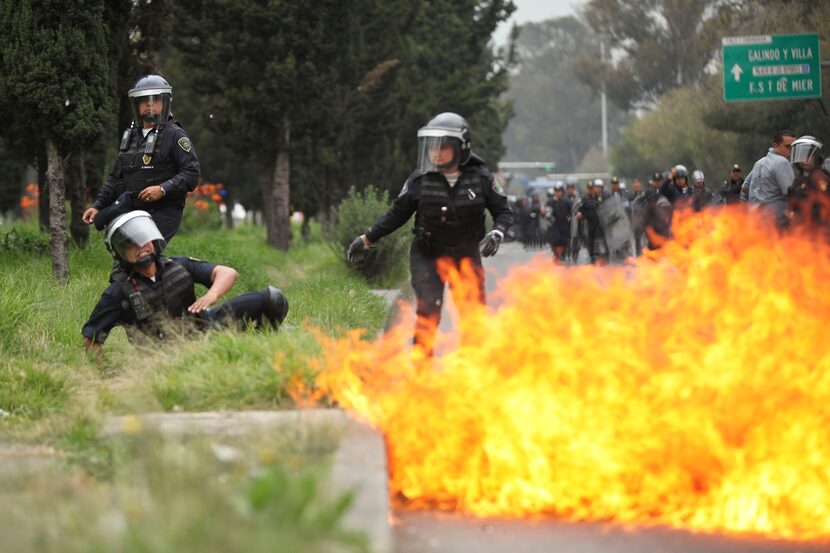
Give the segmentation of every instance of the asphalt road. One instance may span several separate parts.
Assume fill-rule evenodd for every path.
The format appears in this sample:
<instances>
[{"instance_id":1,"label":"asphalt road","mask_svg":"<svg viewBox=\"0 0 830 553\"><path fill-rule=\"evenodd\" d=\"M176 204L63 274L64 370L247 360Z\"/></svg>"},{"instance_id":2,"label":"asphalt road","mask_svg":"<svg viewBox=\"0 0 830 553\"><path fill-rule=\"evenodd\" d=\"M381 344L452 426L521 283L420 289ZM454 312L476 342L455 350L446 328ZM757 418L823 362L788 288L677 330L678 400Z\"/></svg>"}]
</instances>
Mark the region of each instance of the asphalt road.
<instances>
[{"instance_id":1,"label":"asphalt road","mask_svg":"<svg viewBox=\"0 0 830 553\"><path fill-rule=\"evenodd\" d=\"M698 534L661 527L629 530L619 525L591 523L572 523L555 520L538 520L530 521L493 519L483 520L458 515L430 512L395 512L393 518L392 553L673 553L830 553L830 542L821 544L808 544L752 538L741 538L717 535ZM525 251L520 242L504 243L495 257L484 260L487 277L487 291L491 296L499 275L505 275L511 266L523 264L536 255L542 255L551 260L551 252L544 250ZM451 330L452 317L443 316L441 326L442 330ZM451 303L450 294L446 293L444 300ZM587 262L587 254L583 250L582 256Z\"/></svg>"}]
</instances>

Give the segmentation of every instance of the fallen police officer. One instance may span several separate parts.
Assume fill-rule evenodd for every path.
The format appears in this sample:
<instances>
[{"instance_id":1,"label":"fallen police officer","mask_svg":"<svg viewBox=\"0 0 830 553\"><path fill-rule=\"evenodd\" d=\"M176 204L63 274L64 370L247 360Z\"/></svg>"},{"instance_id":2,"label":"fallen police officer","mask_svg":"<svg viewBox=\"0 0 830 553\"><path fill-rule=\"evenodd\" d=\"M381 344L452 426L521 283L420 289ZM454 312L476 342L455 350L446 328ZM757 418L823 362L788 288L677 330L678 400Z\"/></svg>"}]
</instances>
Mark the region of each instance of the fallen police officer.
<instances>
[{"instance_id":1,"label":"fallen police officer","mask_svg":"<svg viewBox=\"0 0 830 553\"><path fill-rule=\"evenodd\" d=\"M124 271L114 272L115 278L103 293L82 330L85 348L100 353L104 342L113 326L123 325L131 342L141 337L161 340L173 334L186 334L190 332L234 323L241 327L270 325L277 329L288 314L288 301L279 289L269 286L263 290L241 294L216 307L211 307L236 283L237 271L229 266L217 265L187 257L165 257L160 255L166 243L148 212L136 210L118 216L105 227L105 245ZM198 300L195 293L194 282L209 288Z\"/></svg>"}]
</instances>

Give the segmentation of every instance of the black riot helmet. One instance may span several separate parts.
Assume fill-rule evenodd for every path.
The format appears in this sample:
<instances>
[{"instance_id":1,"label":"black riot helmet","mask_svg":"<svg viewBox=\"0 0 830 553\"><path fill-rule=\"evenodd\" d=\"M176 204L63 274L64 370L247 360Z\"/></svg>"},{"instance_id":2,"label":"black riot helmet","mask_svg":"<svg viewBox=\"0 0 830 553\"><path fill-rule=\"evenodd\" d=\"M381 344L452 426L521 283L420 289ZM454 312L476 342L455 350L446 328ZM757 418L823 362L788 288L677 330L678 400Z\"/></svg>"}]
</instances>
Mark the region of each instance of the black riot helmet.
<instances>
[{"instance_id":1,"label":"black riot helmet","mask_svg":"<svg viewBox=\"0 0 830 553\"><path fill-rule=\"evenodd\" d=\"M135 210L119 216L107 225L104 236L105 245L112 256L122 268L128 270L133 266L146 266L151 264L167 244L149 213L141 210ZM140 248L152 242L154 246L154 254L139 258L137 254Z\"/></svg>"},{"instance_id":2,"label":"black riot helmet","mask_svg":"<svg viewBox=\"0 0 830 553\"><path fill-rule=\"evenodd\" d=\"M423 173L445 169L449 169L458 165L464 165L469 160L471 152L471 132L465 119L456 113L445 112L436 116L417 132L419 153L418 168ZM452 157L448 156L450 146L452 150Z\"/></svg>"},{"instance_id":3,"label":"black riot helmet","mask_svg":"<svg viewBox=\"0 0 830 553\"><path fill-rule=\"evenodd\" d=\"M133 120L135 124L140 126L145 122L150 122L156 125L166 122L171 114L172 94L172 88L165 78L152 74L140 77L128 93L133 114Z\"/></svg>"},{"instance_id":4,"label":"black riot helmet","mask_svg":"<svg viewBox=\"0 0 830 553\"><path fill-rule=\"evenodd\" d=\"M790 162L798 175L803 171L808 171L822 166L823 160L823 145L814 136L804 135L792 142L790 150Z\"/></svg>"}]
</instances>

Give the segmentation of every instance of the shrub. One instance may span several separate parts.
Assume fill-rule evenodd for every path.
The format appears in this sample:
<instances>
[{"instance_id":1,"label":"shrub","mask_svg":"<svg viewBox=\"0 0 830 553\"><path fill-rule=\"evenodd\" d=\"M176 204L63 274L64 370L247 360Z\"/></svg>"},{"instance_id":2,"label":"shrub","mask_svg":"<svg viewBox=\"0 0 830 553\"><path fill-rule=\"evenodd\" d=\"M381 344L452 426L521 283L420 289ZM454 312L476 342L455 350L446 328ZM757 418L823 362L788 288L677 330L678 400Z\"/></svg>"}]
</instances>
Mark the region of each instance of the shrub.
<instances>
[{"instance_id":1,"label":"shrub","mask_svg":"<svg viewBox=\"0 0 830 553\"><path fill-rule=\"evenodd\" d=\"M43 255L48 254L49 248L49 240L48 235L39 231L36 227L32 227L21 225L12 228L11 230L0 237L0 251L11 253L29 253L39 255Z\"/></svg>"},{"instance_id":2,"label":"shrub","mask_svg":"<svg viewBox=\"0 0 830 553\"><path fill-rule=\"evenodd\" d=\"M195 200L189 197L184 212L181 228L179 232L186 234L208 230L217 230L223 228L223 218L218 204L201 200Z\"/></svg>"},{"instance_id":3,"label":"shrub","mask_svg":"<svg viewBox=\"0 0 830 553\"><path fill-rule=\"evenodd\" d=\"M357 191L353 186L349 191L347 198L341 203L337 211L337 222L327 232L327 238L339 257L346 262L345 253L354 239L364 233L369 225L389 209L390 202L387 191L382 192L369 185L363 192ZM396 286L407 274L407 254L410 241L408 234L408 224L385 237L369 250L361 261L351 267L373 284L383 286Z\"/></svg>"}]
</instances>

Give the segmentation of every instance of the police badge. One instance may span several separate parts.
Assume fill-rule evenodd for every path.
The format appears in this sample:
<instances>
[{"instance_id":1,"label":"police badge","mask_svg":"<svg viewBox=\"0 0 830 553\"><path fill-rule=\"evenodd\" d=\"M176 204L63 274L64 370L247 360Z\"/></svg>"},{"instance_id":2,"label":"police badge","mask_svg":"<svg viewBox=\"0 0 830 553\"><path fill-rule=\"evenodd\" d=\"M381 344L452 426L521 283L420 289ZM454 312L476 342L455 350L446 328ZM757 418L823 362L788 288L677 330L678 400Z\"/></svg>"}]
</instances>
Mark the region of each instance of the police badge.
<instances>
[{"instance_id":1,"label":"police badge","mask_svg":"<svg viewBox=\"0 0 830 553\"><path fill-rule=\"evenodd\" d=\"M150 164L151 160L152 160L152 156L148 154L144 154L142 158L143 163L145 166Z\"/></svg>"},{"instance_id":2,"label":"police badge","mask_svg":"<svg viewBox=\"0 0 830 553\"><path fill-rule=\"evenodd\" d=\"M191 150L191 143L188 137L181 137L177 142L181 149L189 153Z\"/></svg>"}]
</instances>

